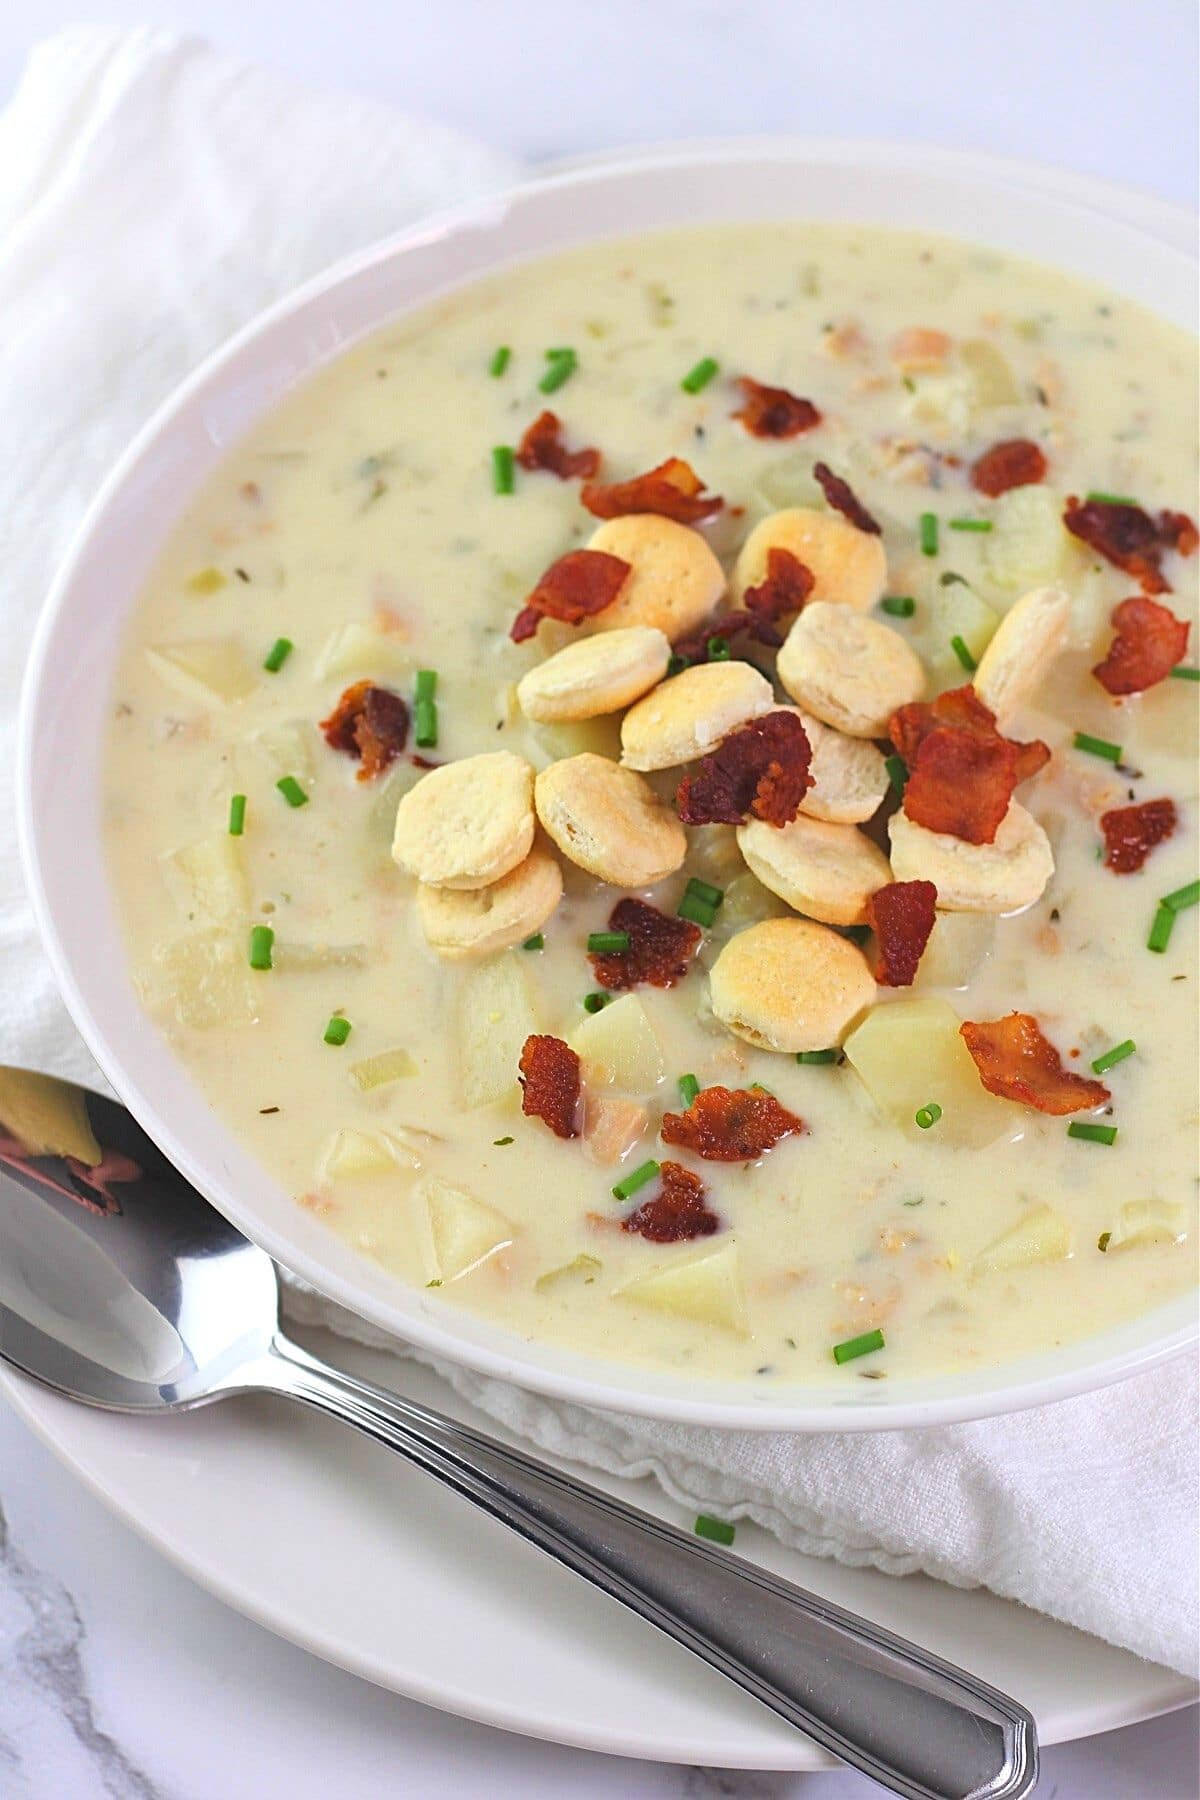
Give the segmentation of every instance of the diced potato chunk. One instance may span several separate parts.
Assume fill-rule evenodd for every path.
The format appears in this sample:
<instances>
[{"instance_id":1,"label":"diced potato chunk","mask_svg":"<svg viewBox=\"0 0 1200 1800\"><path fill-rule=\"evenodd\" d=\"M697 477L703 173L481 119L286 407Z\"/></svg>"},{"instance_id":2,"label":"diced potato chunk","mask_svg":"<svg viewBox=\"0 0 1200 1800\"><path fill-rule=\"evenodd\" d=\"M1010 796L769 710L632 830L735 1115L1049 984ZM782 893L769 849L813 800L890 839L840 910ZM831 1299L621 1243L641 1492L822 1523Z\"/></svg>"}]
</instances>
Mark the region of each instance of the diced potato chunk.
<instances>
[{"instance_id":1,"label":"diced potato chunk","mask_svg":"<svg viewBox=\"0 0 1200 1800\"><path fill-rule=\"evenodd\" d=\"M322 1174L329 1180L336 1181L389 1173L398 1163L411 1168L420 1167L419 1159L409 1148L397 1144L388 1134L347 1127L338 1130L330 1141L322 1161Z\"/></svg>"},{"instance_id":2,"label":"diced potato chunk","mask_svg":"<svg viewBox=\"0 0 1200 1800\"><path fill-rule=\"evenodd\" d=\"M745 1334L746 1315L737 1245L733 1239L699 1257L673 1261L631 1281L616 1291L620 1298L661 1311Z\"/></svg>"},{"instance_id":3,"label":"diced potato chunk","mask_svg":"<svg viewBox=\"0 0 1200 1800\"><path fill-rule=\"evenodd\" d=\"M988 575L1001 588L1022 591L1048 583L1059 573L1068 542L1062 522L1062 499L1051 490L1038 484L1012 489L997 499L993 515L994 529L984 540L983 559Z\"/></svg>"},{"instance_id":4,"label":"diced potato chunk","mask_svg":"<svg viewBox=\"0 0 1200 1800\"><path fill-rule=\"evenodd\" d=\"M1067 1222L1049 1206L1039 1205L983 1249L971 1264L972 1273L979 1274L1003 1271L1067 1258L1071 1252L1071 1233Z\"/></svg>"},{"instance_id":5,"label":"diced potato chunk","mask_svg":"<svg viewBox=\"0 0 1200 1800\"><path fill-rule=\"evenodd\" d=\"M1177 1242L1185 1234L1185 1214L1182 1205L1155 1199L1126 1202L1119 1208L1116 1225L1109 1234L1106 1251L1112 1253L1138 1247Z\"/></svg>"},{"instance_id":6,"label":"diced potato chunk","mask_svg":"<svg viewBox=\"0 0 1200 1800\"><path fill-rule=\"evenodd\" d=\"M241 643L236 638L222 638L159 645L147 648L147 659L158 674L188 698L227 703L244 698L258 684L258 673L251 664Z\"/></svg>"},{"instance_id":7,"label":"diced potato chunk","mask_svg":"<svg viewBox=\"0 0 1200 1800\"><path fill-rule=\"evenodd\" d=\"M307 720L282 721L263 728L250 737L248 747L254 759L272 782L290 774L301 781L311 779L314 768L314 753L317 740L313 727Z\"/></svg>"},{"instance_id":8,"label":"diced potato chunk","mask_svg":"<svg viewBox=\"0 0 1200 1800\"><path fill-rule=\"evenodd\" d=\"M603 1265L599 1259L586 1253L580 1253L569 1262L546 1272L537 1278L534 1284L535 1292L544 1294L575 1285L593 1282L602 1271Z\"/></svg>"},{"instance_id":9,"label":"diced potato chunk","mask_svg":"<svg viewBox=\"0 0 1200 1800\"><path fill-rule=\"evenodd\" d=\"M967 987L978 969L989 959L993 951L996 928L996 916L987 914L938 912L932 932L920 960L913 988L919 990L934 988L962 989Z\"/></svg>"},{"instance_id":10,"label":"diced potato chunk","mask_svg":"<svg viewBox=\"0 0 1200 1800\"><path fill-rule=\"evenodd\" d=\"M351 674L365 677L374 674L409 674L416 670L417 662L411 648L399 636L379 631L362 621L351 621L337 628L325 642L318 656L314 672L318 679Z\"/></svg>"},{"instance_id":11,"label":"diced potato chunk","mask_svg":"<svg viewBox=\"0 0 1200 1800\"><path fill-rule=\"evenodd\" d=\"M409 1078L418 1073L417 1063L406 1049L397 1047L357 1061L350 1065L349 1074L359 1089L364 1092L369 1092L402 1079Z\"/></svg>"},{"instance_id":12,"label":"diced potato chunk","mask_svg":"<svg viewBox=\"0 0 1200 1800\"><path fill-rule=\"evenodd\" d=\"M785 901L768 889L751 871L744 869L726 887L723 901L708 941L721 941L750 926L767 919L789 917L793 911Z\"/></svg>"},{"instance_id":13,"label":"diced potato chunk","mask_svg":"<svg viewBox=\"0 0 1200 1800\"><path fill-rule=\"evenodd\" d=\"M940 688L963 685L969 678L950 641L956 636L961 638L972 657L977 663L999 624L999 614L979 597L970 586L960 582L935 590L928 603L924 650L936 683Z\"/></svg>"},{"instance_id":14,"label":"diced potato chunk","mask_svg":"<svg viewBox=\"0 0 1200 1800\"><path fill-rule=\"evenodd\" d=\"M515 958L521 953L508 952L469 967L461 980L458 1018L459 1087L464 1105L470 1109L516 1096L519 1059L526 1037L538 1030L538 1020L527 975Z\"/></svg>"},{"instance_id":15,"label":"diced potato chunk","mask_svg":"<svg viewBox=\"0 0 1200 1800\"><path fill-rule=\"evenodd\" d=\"M513 1241L514 1231L511 1221L467 1192L430 1176L414 1189L414 1198L425 1207L437 1277L444 1281L454 1280L477 1266L488 1257Z\"/></svg>"},{"instance_id":16,"label":"diced potato chunk","mask_svg":"<svg viewBox=\"0 0 1200 1800\"><path fill-rule=\"evenodd\" d=\"M589 752L617 760L621 754L620 715L616 714L576 721L538 724L530 727L530 737L550 762L554 762Z\"/></svg>"},{"instance_id":17,"label":"diced potato chunk","mask_svg":"<svg viewBox=\"0 0 1200 1800\"><path fill-rule=\"evenodd\" d=\"M186 914L202 925L228 925L243 917L248 907L248 892L238 839L225 832L205 838L163 857L163 869L169 885Z\"/></svg>"},{"instance_id":18,"label":"diced potato chunk","mask_svg":"<svg viewBox=\"0 0 1200 1800\"><path fill-rule=\"evenodd\" d=\"M844 1052L882 1113L911 1138L960 1146L978 1149L1001 1138L1014 1139L1024 1134L1024 1119L1021 1109L988 1093L959 1033L961 1020L946 1001L932 997L907 999L876 1005L845 1041ZM941 1118L926 1132L916 1124L915 1113L932 1101L942 1108Z\"/></svg>"},{"instance_id":19,"label":"diced potato chunk","mask_svg":"<svg viewBox=\"0 0 1200 1800\"><path fill-rule=\"evenodd\" d=\"M249 967L246 944L238 935L214 929L191 934L158 947L153 958L161 980L148 998L162 997L173 1005L178 1023L186 1027L201 1029L247 1023L257 1016L256 978Z\"/></svg>"},{"instance_id":20,"label":"diced potato chunk","mask_svg":"<svg viewBox=\"0 0 1200 1800\"><path fill-rule=\"evenodd\" d=\"M960 353L963 362L971 374L973 385L972 406L979 408L989 408L1020 403L1021 393L1010 365L997 346L987 339L967 339L962 343Z\"/></svg>"},{"instance_id":21,"label":"diced potato chunk","mask_svg":"<svg viewBox=\"0 0 1200 1800\"><path fill-rule=\"evenodd\" d=\"M644 1093L652 1090L663 1077L664 1061L659 1040L640 1000L635 994L628 994L599 1011L586 1017L567 1040L583 1061L585 1078L592 1083L607 1083L629 1093Z\"/></svg>"},{"instance_id":22,"label":"diced potato chunk","mask_svg":"<svg viewBox=\"0 0 1200 1800\"><path fill-rule=\"evenodd\" d=\"M745 863L737 842L736 827L724 823L691 828L689 834L689 849L686 873L725 889L736 876L746 873Z\"/></svg>"},{"instance_id":23,"label":"diced potato chunk","mask_svg":"<svg viewBox=\"0 0 1200 1800\"><path fill-rule=\"evenodd\" d=\"M284 972L308 973L335 968L358 968L366 965L369 953L366 944L305 944L287 940L274 946L274 968Z\"/></svg>"},{"instance_id":24,"label":"diced potato chunk","mask_svg":"<svg viewBox=\"0 0 1200 1800\"><path fill-rule=\"evenodd\" d=\"M70 1156L90 1167L100 1163L103 1154L90 1125L83 1091L71 1083L44 1074L0 1066L0 1126L7 1135L18 1140L31 1155Z\"/></svg>"}]
</instances>

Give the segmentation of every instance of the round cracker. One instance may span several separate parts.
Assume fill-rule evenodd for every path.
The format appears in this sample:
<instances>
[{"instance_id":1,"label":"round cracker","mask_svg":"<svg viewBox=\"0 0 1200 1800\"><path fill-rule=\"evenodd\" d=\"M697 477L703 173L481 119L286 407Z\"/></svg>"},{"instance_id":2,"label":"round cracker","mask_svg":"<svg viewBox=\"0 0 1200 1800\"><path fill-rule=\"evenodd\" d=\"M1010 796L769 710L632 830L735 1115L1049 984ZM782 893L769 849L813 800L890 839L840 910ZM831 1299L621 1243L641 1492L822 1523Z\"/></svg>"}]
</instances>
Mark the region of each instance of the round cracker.
<instances>
[{"instance_id":1,"label":"round cracker","mask_svg":"<svg viewBox=\"0 0 1200 1800\"><path fill-rule=\"evenodd\" d=\"M703 756L740 725L776 708L771 686L765 677L748 663L734 660L695 665L661 684L629 710L621 724L622 764L636 771L647 772L676 766Z\"/></svg>"},{"instance_id":2,"label":"round cracker","mask_svg":"<svg viewBox=\"0 0 1200 1800\"><path fill-rule=\"evenodd\" d=\"M694 632L708 618L726 590L724 571L702 534L667 518L651 514L630 514L601 523L586 547L621 558L631 567L615 601L584 626L589 635L634 625L660 629L672 643Z\"/></svg>"},{"instance_id":3,"label":"round cracker","mask_svg":"<svg viewBox=\"0 0 1200 1800\"><path fill-rule=\"evenodd\" d=\"M663 632L654 627L631 626L612 630L573 642L528 671L517 685L517 699L528 719L545 723L577 722L619 711L642 697L664 677L670 657L670 644Z\"/></svg>"},{"instance_id":4,"label":"round cracker","mask_svg":"<svg viewBox=\"0 0 1200 1800\"><path fill-rule=\"evenodd\" d=\"M901 810L889 822L892 865L896 881L922 879L932 881L937 889L937 907L946 911L971 911L1002 914L1023 910L1039 899L1054 871L1053 853L1045 831L1027 810L1014 800L1010 804L991 844L973 844L948 834L934 833L910 820Z\"/></svg>"},{"instance_id":5,"label":"round cracker","mask_svg":"<svg viewBox=\"0 0 1200 1800\"><path fill-rule=\"evenodd\" d=\"M651 886L680 867L687 851L686 832L675 815L641 776L599 755L588 752L553 763L536 777L535 804L542 825L564 856L593 875L616 887L630 889Z\"/></svg>"},{"instance_id":6,"label":"round cracker","mask_svg":"<svg viewBox=\"0 0 1200 1800\"><path fill-rule=\"evenodd\" d=\"M831 823L856 824L872 819L886 795L889 782L885 758L872 742L840 733L798 707L788 707L801 719L812 750L810 769L812 784L800 803L800 812Z\"/></svg>"},{"instance_id":7,"label":"round cracker","mask_svg":"<svg viewBox=\"0 0 1200 1800\"><path fill-rule=\"evenodd\" d=\"M426 884L472 890L496 882L528 857L534 838L533 769L524 758L502 750L461 759L429 771L401 800L397 811L392 850L393 859L404 870Z\"/></svg>"},{"instance_id":8,"label":"round cracker","mask_svg":"<svg viewBox=\"0 0 1200 1800\"><path fill-rule=\"evenodd\" d=\"M536 845L524 861L494 884L466 891L420 884L417 889L417 908L424 934L431 947L443 958L458 959L495 952L517 945L540 929L556 909L563 892L562 874L555 857Z\"/></svg>"},{"instance_id":9,"label":"round cracker","mask_svg":"<svg viewBox=\"0 0 1200 1800\"><path fill-rule=\"evenodd\" d=\"M815 582L809 601L828 602L864 612L876 604L884 591L887 577L886 558L880 536L862 532L835 511L791 507L761 519L741 548L731 578L731 596L738 606L747 588L760 584L767 576L769 551L774 548L790 551L812 574Z\"/></svg>"},{"instance_id":10,"label":"round cracker","mask_svg":"<svg viewBox=\"0 0 1200 1800\"><path fill-rule=\"evenodd\" d=\"M854 925L865 921L865 904L872 894L893 879L888 860L877 846L853 826L829 823L802 814L781 829L756 819L738 828L737 841L747 864L760 881L800 913L828 924Z\"/></svg>"},{"instance_id":11,"label":"round cracker","mask_svg":"<svg viewBox=\"0 0 1200 1800\"><path fill-rule=\"evenodd\" d=\"M802 918L767 919L734 936L724 947L709 973L712 1013L733 1032L758 1047L786 1053L824 1049L839 1044L876 995L875 983L860 951L851 942L825 927Z\"/></svg>"},{"instance_id":12,"label":"round cracker","mask_svg":"<svg viewBox=\"0 0 1200 1800\"><path fill-rule=\"evenodd\" d=\"M898 707L920 698L926 686L922 663L903 638L877 620L843 606L810 602L795 620L777 657L777 673L787 693L823 722L855 738L873 738L885 735L890 717Z\"/></svg>"},{"instance_id":13,"label":"round cracker","mask_svg":"<svg viewBox=\"0 0 1200 1800\"><path fill-rule=\"evenodd\" d=\"M1071 613L1070 597L1064 587L1054 584L1033 590L1019 599L1002 619L981 657L971 683L981 700L991 709L1002 726L1033 696L1066 643Z\"/></svg>"}]
</instances>

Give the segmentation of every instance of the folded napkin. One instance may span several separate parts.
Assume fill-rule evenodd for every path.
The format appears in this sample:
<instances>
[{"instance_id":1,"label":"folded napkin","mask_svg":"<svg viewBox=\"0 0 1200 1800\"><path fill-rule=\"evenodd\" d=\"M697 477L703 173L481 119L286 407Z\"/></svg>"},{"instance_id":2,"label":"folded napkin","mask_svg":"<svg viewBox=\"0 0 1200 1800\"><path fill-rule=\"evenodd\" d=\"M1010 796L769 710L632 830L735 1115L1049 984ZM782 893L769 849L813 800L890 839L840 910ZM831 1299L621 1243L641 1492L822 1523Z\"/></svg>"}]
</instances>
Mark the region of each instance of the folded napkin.
<instances>
[{"instance_id":1,"label":"folded napkin","mask_svg":"<svg viewBox=\"0 0 1200 1800\"><path fill-rule=\"evenodd\" d=\"M431 209L511 180L512 162L441 129L350 97L313 94L188 41L154 32L77 28L39 47L0 126L0 598L0 758L11 768L17 685L34 619L54 567L98 482L140 423L199 358L262 307L331 260ZM436 1364L466 1399L546 1451L622 1475L651 1475L686 1508L752 1518L798 1549L898 1574L919 1570L960 1586L983 1585L1157 1661L1194 1674L1197 1664L1197 1379L1189 1358L1104 1392L1016 1416L941 1429L859 1436L741 1435L595 1414ZM0 1058L103 1085L56 995L10 853L0 870ZM378 1344L380 1334L306 1290L289 1289L291 1314ZM0 789L0 832L12 844L12 797Z\"/></svg>"}]
</instances>

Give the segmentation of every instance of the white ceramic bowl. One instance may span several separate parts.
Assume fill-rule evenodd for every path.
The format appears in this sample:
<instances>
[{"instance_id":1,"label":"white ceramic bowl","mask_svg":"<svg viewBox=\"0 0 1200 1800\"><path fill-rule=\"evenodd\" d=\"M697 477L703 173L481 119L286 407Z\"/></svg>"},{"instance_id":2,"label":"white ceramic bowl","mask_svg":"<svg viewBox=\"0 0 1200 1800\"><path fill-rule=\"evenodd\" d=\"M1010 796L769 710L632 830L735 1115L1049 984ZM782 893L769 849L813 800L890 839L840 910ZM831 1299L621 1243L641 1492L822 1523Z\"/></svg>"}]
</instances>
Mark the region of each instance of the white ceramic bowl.
<instances>
[{"instance_id":1,"label":"white ceramic bowl","mask_svg":"<svg viewBox=\"0 0 1200 1800\"><path fill-rule=\"evenodd\" d=\"M825 219L914 227L985 242L1095 278L1190 328L1195 313L1195 267L1187 253L1121 223L1122 195L1105 205L1049 196L1022 167L879 145L750 143L662 152L561 174L435 219L344 262L262 316L196 372L139 435L98 495L45 607L28 672L23 709L19 779L22 846L33 903L66 1001L95 1058L161 1148L216 1205L287 1267L377 1326L447 1359L584 1404L722 1427L839 1430L927 1425L1013 1410L1105 1385L1180 1352L1196 1337L1196 1307L1186 1298L1102 1336L991 1369L941 1378L803 1388L760 1396L752 1384L695 1380L577 1356L520 1338L399 1283L293 1203L223 1125L140 1010L128 973L100 839L100 748L107 724L111 676L128 610L179 512L227 451L281 396L360 337L432 297L496 267L592 239L670 226L732 220Z\"/></svg>"}]
</instances>

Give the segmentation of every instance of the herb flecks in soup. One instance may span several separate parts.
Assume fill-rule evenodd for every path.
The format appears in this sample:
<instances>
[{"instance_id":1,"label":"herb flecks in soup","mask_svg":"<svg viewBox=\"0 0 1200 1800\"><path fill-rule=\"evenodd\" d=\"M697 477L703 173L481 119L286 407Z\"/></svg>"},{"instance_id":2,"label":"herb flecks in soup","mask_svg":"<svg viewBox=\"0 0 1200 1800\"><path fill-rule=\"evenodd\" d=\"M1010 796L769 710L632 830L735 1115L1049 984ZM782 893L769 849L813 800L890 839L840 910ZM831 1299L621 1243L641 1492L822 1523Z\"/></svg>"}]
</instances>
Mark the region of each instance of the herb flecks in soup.
<instances>
[{"instance_id":1,"label":"herb flecks in soup","mask_svg":"<svg viewBox=\"0 0 1200 1800\"><path fill-rule=\"evenodd\" d=\"M687 1373L834 1384L984 1366L1082 1337L1183 1293L1195 1278L1196 689L1193 346L1116 296L974 247L865 230L774 226L712 230L602 246L495 277L354 347L258 427L181 519L134 616L118 678L106 781L109 846L135 976L148 1008L227 1123L307 1209L442 1308L468 1307L529 1338Z\"/></svg>"}]
</instances>

